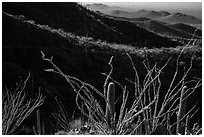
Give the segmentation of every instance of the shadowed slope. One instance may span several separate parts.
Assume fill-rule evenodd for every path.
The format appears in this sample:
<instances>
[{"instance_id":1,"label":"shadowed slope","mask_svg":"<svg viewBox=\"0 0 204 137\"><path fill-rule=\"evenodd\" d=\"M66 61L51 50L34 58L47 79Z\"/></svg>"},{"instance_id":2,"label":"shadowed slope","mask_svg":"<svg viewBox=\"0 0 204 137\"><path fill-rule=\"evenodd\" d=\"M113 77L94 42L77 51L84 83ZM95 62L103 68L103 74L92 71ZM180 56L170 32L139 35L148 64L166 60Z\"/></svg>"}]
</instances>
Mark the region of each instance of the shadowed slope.
<instances>
[{"instance_id":1,"label":"shadowed slope","mask_svg":"<svg viewBox=\"0 0 204 137\"><path fill-rule=\"evenodd\" d=\"M188 33L192 34L196 33L195 34L196 35L200 37L202 37L202 30L198 29L197 31L196 28L195 27L187 25L188 24L178 23L177 24L173 24L169 25L171 27L179 30L184 31ZM194 31L196 30L196 32Z\"/></svg>"},{"instance_id":2,"label":"shadowed slope","mask_svg":"<svg viewBox=\"0 0 204 137\"><path fill-rule=\"evenodd\" d=\"M75 3L3 3L3 11L15 15L24 15L26 19L32 20L40 24L44 25L48 25L54 28L58 28L62 29L67 32L72 32L78 35L93 37L95 39L99 39L104 40L108 42L120 43L125 44L132 44L133 46L137 46L141 47L150 45L153 47L175 47L179 45L179 43L173 42L169 40L156 35L141 28L136 26L130 22L122 21L115 20L101 16Z\"/></svg>"}]
</instances>

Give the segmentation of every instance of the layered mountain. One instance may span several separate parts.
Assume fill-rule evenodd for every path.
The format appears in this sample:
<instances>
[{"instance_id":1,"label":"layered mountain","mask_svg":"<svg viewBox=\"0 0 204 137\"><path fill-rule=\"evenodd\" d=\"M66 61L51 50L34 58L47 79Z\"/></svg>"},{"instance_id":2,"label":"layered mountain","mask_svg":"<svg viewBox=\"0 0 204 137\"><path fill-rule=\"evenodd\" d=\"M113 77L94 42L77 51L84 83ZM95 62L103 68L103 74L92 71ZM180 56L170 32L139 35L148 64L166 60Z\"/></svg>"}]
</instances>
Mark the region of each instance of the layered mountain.
<instances>
[{"instance_id":1,"label":"layered mountain","mask_svg":"<svg viewBox=\"0 0 204 137\"><path fill-rule=\"evenodd\" d=\"M158 20L168 23L179 23L194 24L202 24L202 20L199 19L193 16L185 14L179 13L174 13L174 14L164 17L158 19Z\"/></svg>"},{"instance_id":2,"label":"layered mountain","mask_svg":"<svg viewBox=\"0 0 204 137\"><path fill-rule=\"evenodd\" d=\"M144 17L157 20L162 21L166 23L178 23L195 24L201 24L202 22L202 20L190 15L185 14L181 13L170 13L166 11L161 11L147 10L143 9L138 11L131 11L127 9L123 8L108 6L106 4L106 10L101 9L100 6L97 6L90 4L88 5L89 9L91 9L95 11L99 11L103 13L108 15L120 17L133 18L139 18ZM103 6L105 6L104 3ZM87 7L86 4L85 7Z\"/></svg>"},{"instance_id":3,"label":"layered mountain","mask_svg":"<svg viewBox=\"0 0 204 137\"><path fill-rule=\"evenodd\" d=\"M190 31L184 31L185 29L184 29L185 27L178 24L176 25L169 25L165 24L162 22L157 21L153 20L147 20L149 21L144 21L136 22L136 24L146 29L154 32L159 34L163 36L173 37L188 38L188 39L192 38L194 34L194 32L196 29L195 27L193 30L193 27L186 25L186 26L191 28L188 29L189 28L185 28L187 29ZM193 37L198 39L200 38L200 36L198 37L199 36L195 36ZM200 30L196 33L199 34L201 33L198 33L202 30Z\"/></svg>"},{"instance_id":4,"label":"layered mountain","mask_svg":"<svg viewBox=\"0 0 204 137\"><path fill-rule=\"evenodd\" d=\"M135 18L139 18L141 17L152 18L150 19L166 16L171 14L165 11L161 11L157 12L153 10L147 10L143 9L138 11L135 11L135 10L122 7L113 6L109 6L104 4L98 3L93 3L95 4L91 4L83 5L89 9L93 10L94 11L99 11L105 14L113 16L122 17Z\"/></svg>"},{"instance_id":5,"label":"layered mountain","mask_svg":"<svg viewBox=\"0 0 204 137\"><path fill-rule=\"evenodd\" d=\"M66 32L71 32L81 36L86 36L94 38L95 40L100 39L109 42L113 43L130 44L134 46L143 47L143 46L154 47L170 46L174 47L180 44L179 43L173 42L167 39L154 34L142 28L137 26L130 22L111 19L88 10L82 6L75 3L4 3L3 7L3 11L4 11L10 14L17 15L23 15L27 19L35 21L37 23L44 25L48 25L54 28L62 29Z\"/></svg>"},{"instance_id":6,"label":"layered mountain","mask_svg":"<svg viewBox=\"0 0 204 137\"><path fill-rule=\"evenodd\" d=\"M176 40L185 38L189 39L193 37L196 39L201 39L201 36L202 30L198 29L194 34L196 27L193 26L199 26L202 22L201 20L192 16L180 13L178 13L172 14L166 11L161 11L147 10L143 9L135 12L131 11L116 7L111 10L111 6L105 6L103 3L103 7L106 7L107 11L103 12L99 6L89 4L89 8L91 9L93 5L95 11L98 8L99 11L96 11L101 15L103 14L110 18L117 20L127 21L135 24L151 32L154 32L159 35L166 37L176 38L178 39Z\"/></svg>"},{"instance_id":7,"label":"layered mountain","mask_svg":"<svg viewBox=\"0 0 204 137\"><path fill-rule=\"evenodd\" d=\"M131 18L145 18L154 19L164 17L170 15L170 13L166 12L163 11L157 12L153 10L146 10L142 9L144 10L140 10L136 12L130 12L122 10L112 10L112 11L108 13L104 13L112 16L122 17Z\"/></svg>"}]
</instances>

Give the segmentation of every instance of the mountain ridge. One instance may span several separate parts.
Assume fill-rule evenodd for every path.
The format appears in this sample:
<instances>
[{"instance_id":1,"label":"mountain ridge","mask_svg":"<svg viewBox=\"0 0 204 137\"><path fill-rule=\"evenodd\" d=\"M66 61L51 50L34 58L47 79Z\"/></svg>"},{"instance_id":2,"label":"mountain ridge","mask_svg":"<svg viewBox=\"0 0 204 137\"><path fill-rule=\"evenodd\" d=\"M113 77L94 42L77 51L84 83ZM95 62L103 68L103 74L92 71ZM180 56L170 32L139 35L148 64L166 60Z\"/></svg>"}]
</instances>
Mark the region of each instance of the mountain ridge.
<instances>
[{"instance_id":1,"label":"mountain ridge","mask_svg":"<svg viewBox=\"0 0 204 137\"><path fill-rule=\"evenodd\" d=\"M181 13L175 13L173 14L172 14L168 16L161 18L157 19L160 21L162 21L168 23L180 23L195 24L202 24L202 20L199 19L193 16Z\"/></svg>"},{"instance_id":2,"label":"mountain ridge","mask_svg":"<svg viewBox=\"0 0 204 137\"><path fill-rule=\"evenodd\" d=\"M120 8L120 9L115 8L111 9L112 7L113 6L108 6L106 5L108 10L106 11L100 10L100 8L97 9L97 6L93 8L92 8L91 4L88 5L89 9L91 9L95 11L97 11L97 10L103 13L108 15L122 17L135 18L146 17L148 18L157 20L162 21L166 23L180 23L197 24L201 24L202 22L202 20L191 15L189 15L177 12L178 13L172 13L165 11L160 11L148 10L142 9L134 12L130 11ZM127 13L125 14L114 14L115 12L113 11L118 11L120 10L121 13ZM85 6L86 8L86 5Z\"/></svg>"}]
</instances>

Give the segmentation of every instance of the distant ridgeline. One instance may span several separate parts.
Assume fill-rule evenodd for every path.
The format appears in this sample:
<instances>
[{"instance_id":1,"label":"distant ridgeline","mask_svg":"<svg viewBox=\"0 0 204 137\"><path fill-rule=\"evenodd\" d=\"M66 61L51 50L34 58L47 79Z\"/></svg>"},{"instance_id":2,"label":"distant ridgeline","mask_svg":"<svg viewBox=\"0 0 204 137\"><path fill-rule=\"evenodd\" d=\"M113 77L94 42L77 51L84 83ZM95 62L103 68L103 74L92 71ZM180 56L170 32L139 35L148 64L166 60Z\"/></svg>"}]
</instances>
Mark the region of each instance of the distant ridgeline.
<instances>
[{"instance_id":1,"label":"distant ridgeline","mask_svg":"<svg viewBox=\"0 0 204 137\"><path fill-rule=\"evenodd\" d=\"M185 43L188 43L190 39L193 39L197 41L197 43L201 43L202 35L202 20L193 16L181 13L173 13L173 14L166 11L161 11L147 10L143 9L138 11L132 11L122 7L110 6L98 3L93 3L95 4L91 4L83 5L87 8L101 15L117 20L121 20L130 22L147 30L163 37L166 37L170 39Z\"/></svg>"}]
</instances>

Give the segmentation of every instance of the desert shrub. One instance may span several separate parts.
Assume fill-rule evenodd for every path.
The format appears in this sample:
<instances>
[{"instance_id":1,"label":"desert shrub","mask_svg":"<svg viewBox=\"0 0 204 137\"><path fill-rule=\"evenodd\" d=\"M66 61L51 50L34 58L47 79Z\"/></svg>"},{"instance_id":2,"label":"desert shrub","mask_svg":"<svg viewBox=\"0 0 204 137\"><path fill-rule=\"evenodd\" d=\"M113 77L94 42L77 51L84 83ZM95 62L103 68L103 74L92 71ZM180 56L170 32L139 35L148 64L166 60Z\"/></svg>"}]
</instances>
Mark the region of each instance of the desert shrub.
<instances>
[{"instance_id":1,"label":"desert shrub","mask_svg":"<svg viewBox=\"0 0 204 137\"><path fill-rule=\"evenodd\" d=\"M30 76L30 72L27 78L24 82L20 81L21 82L17 83L15 88L7 89L7 88L3 91L2 104L2 133L3 135L10 134L15 134L18 132L19 128L22 124L25 119L37 108L42 105L44 101L44 97L42 97L42 94L38 93L37 98L31 99L33 98L28 98L27 95L28 94L25 89L26 87L27 82Z\"/></svg>"},{"instance_id":2,"label":"desert shrub","mask_svg":"<svg viewBox=\"0 0 204 137\"><path fill-rule=\"evenodd\" d=\"M61 102L56 96L55 99L58 105L58 112L55 112L51 113L52 118L56 121L57 121L57 124L53 124L53 128L58 131L61 130L62 130L67 133L68 132L69 132L71 124L70 126L70 122L71 120L68 116L68 114L65 108L64 107L64 106ZM61 134L61 132L58 133Z\"/></svg>"},{"instance_id":3,"label":"desert shrub","mask_svg":"<svg viewBox=\"0 0 204 137\"><path fill-rule=\"evenodd\" d=\"M186 101L189 96L202 84L201 79L196 79L186 80L186 76L187 77L192 67L193 61L193 55L190 61L190 66L183 72L183 76L178 80L177 78L179 71L179 66L180 58L182 54L187 47L186 45L180 52L176 60L176 67L175 71L168 88L164 97L160 96L161 92L162 80L160 79L164 69L172 58L172 55L162 67L158 67L156 63L152 68L148 64L148 59L144 60L144 64L147 73L144 78L140 78L138 74L137 68L133 62L131 55L127 54L134 72L134 81L128 80L134 87L134 91L135 99L130 108L127 108L126 106L128 99L129 92L127 88L112 78L111 75L113 71L113 64L112 66L113 57L112 56L109 62L110 70L109 74L104 74L106 77L103 87L103 91L99 91L97 88L92 85L82 81L79 79L66 74L52 61L53 57L49 58L45 58L45 55L42 51L42 59L49 62L53 67L53 69L45 69L45 71L55 73L60 75L66 79L67 83L71 86L73 90L76 94L76 104L81 112L92 122L94 126L98 133L105 134L166 134L180 134L191 133L187 127L189 121L197 111L196 109L196 105L186 112ZM114 96L115 90L114 86L115 84L119 85L123 92L122 95L122 102L119 113L116 113L114 109L114 105L115 100ZM174 123L170 123L170 118L178 111L177 119ZM101 101L102 99L106 105L106 110L104 110ZM95 98L94 94L98 94L100 96L100 100ZM191 82L193 86L187 87ZM201 128L198 129L199 132L200 134ZM179 130L184 127L184 130ZM109 81L113 81L110 84ZM176 126L176 129L172 128Z\"/></svg>"}]
</instances>

